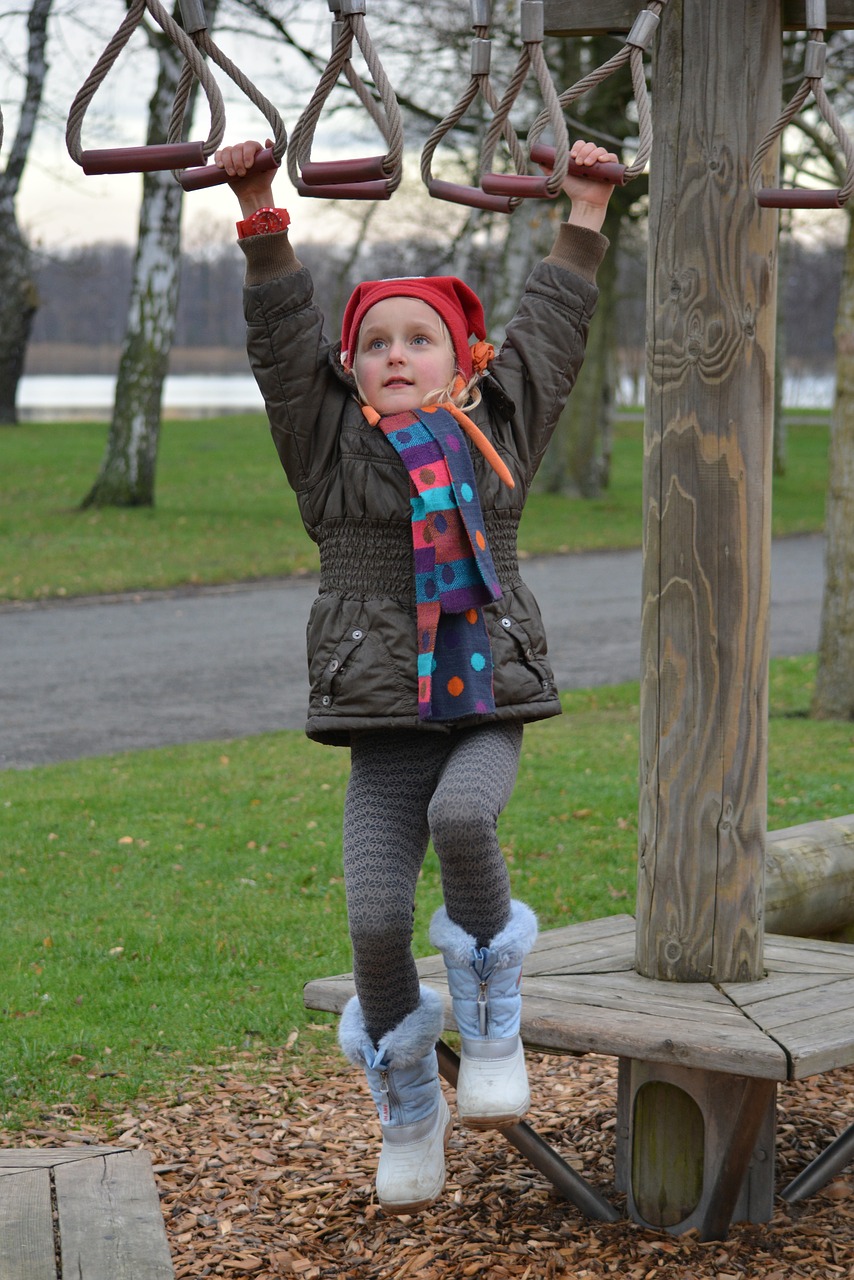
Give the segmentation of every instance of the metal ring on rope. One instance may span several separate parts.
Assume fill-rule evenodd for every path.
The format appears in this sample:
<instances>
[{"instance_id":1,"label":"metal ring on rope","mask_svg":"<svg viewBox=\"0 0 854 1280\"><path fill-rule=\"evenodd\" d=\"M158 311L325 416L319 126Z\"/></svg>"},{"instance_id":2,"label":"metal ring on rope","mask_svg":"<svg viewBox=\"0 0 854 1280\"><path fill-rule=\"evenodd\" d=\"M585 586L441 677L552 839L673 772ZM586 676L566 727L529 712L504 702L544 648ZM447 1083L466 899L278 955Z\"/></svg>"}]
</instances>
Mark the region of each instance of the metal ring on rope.
<instances>
[{"instance_id":1,"label":"metal ring on rope","mask_svg":"<svg viewBox=\"0 0 854 1280\"><path fill-rule=\"evenodd\" d=\"M555 198L561 190L569 161L569 143L566 126L557 94L543 56L544 12L542 0L521 0L521 35L523 49L515 71L484 138L481 157L481 186L488 194L540 198ZM533 68L545 104L545 114L555 136L555 157L552 171L548 176L525 174L501 174L490 171L498 142L510 111L528 75L529 68Z\"/></svg>"},{"instance_id":2,"label":"metal ring on rope","mask_svg":"<svg viewBox=\"0 0 854 1280\"><path fill-rule=\"evenodd\" d=\"M402 179L403 123L396 97L373 46L364 21L367 0L329 0L334 14L332 54L310 101L292 130L288 158L288 174L299 194L310 197L338 199L388 199ZM384 155L329 162L313 162L310 158L315 131L323 108L342 72L386 139L388 150ZM350 57L354 38L362 53L381 101L381 109L352 67Z\"/></svg>"},{"instance_id":3,"label":"metal ring on rope","mask_svg":"<svg viewBox=\"0 0 854 1280\"><path fill-rule=\"evenodd\" d=\"M215 62L261 112L267 120L273 136L273 145L255 155L254 170L272 170L279 167L287 146L287 134L281 117L275 107L213 41L207 30L207 21L202 0L179 0L184 26L197 48ZM197 168L188 168L174 174L186 192L224 184L228 179L223 168L205 165ZM179 139L183 128L183 120L193 80L193 71L188 62L185 66L177 92L169 128L169 140Z\"/></svg>"},{"instance_id":4,"label":"metal ring on rope","mask_svg":"<svg viewBox=\"0 0 854 1280\"><path fill-rule=\"evenodd\" d=\"M774 125L760 143L751 163L750 174L751 186L761 207L776 208L839 208L846 204L854 189L854 146L826 95L823 84L827 47L823 39L827 23L825 0L806 0L806 15L807 29L811 37L807 42L804 66L804 77L795 94ZM840 189L779 188L767 188L762 185L762 162L777 139L804 104L811 91L821 114L839 142L846 163L846 179Z\"/></svg>"},{"instance_id":5,"label":"metal ring on rope","mask_svg":"<svg viewBox=\"0 0 854 1280\"><path fill-rule=\"evenodd\" d=\"M421 177L430 195L451 202L495 212L511 213L520 204L520 197L489 195L481 187L454 183L432 177L432 162L437 147L459 122L480 94L494 113L500 104L489 77L491 60L491 41L488 37L490 18L490 0L471 0L472 25L475 35L471 44L471 78L459 101L452 110L433 130L428 138L421 155ZM518 172L525 172L526 158L515 132L507 120L502 132Z\"/></svg>"},{"instance_id":6,"label":"metal ring on rope","mask_svg":"<svg viewBox=\"0 0 854 1280\"><path fill-rule=\"evenodd\" d=\"M643 55L651 46L666 0L650 0L649 6L639 12L622 48L606 62L586 75L558 96L562 111L589 90L595 87L628 62L638 114L639 133L637 154L631 165L622 165L611 162L589 166L577 166L572 162L567 171L577 176L599 180L614 185L624 185L644 172L652 147L652 113L643 64ZM554 166L554 149L538 142L549 123L549 113L543 112L533 124L528 134L529 152L532 160L550 167Z\"/></svg>"},{"instance_id":7,"label":"metal ring on rope","mask_svg":"<svg viewBox=\"0 0 854 1280\"><path fill-rule=\"evenodd\" d=\"M71 105L66 132L66 144L70 156L88 175L149 172L204 164L221 143L225 126L225 108L219 88L193 42L157 0L131 0L128 13L90 73ZM121 52L144 17L147 10L171 42L179 49L192 73L199 81L207 99L211 117L210 133L205 143L170 141L162 144L83 151L81 144L82 123L92 99Z\"/></svg>"}]
</instances>

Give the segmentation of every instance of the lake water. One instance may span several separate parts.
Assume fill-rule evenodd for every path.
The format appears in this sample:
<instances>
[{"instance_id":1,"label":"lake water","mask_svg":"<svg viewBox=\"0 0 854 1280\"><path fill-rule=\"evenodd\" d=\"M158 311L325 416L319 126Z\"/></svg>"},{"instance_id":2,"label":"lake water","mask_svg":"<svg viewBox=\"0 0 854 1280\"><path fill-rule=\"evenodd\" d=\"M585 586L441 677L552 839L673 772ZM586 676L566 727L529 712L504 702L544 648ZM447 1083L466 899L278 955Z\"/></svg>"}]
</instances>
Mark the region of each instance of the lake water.
<instances>
[{"instance_id":1,"label":"lake water","mask_svg":"<svg viewBox=\"0 0 854 1280\"><path fill-rule=\"evenodd\" d=\"M106 375L24 376L20 382L18 403L21 419L34 421L57 418L110 418L116 378ZM251 375L177 375L167 377L164 392L164 411L167 416L201 418L223 414L263 410L263 402ZM826 408L833 406L834 380L832 375L797 375L784 379L784 402L787 407ZM626 379L618 388L617 403L630 403L643 394L643 388Z\"/></svg>"}]
</instances>

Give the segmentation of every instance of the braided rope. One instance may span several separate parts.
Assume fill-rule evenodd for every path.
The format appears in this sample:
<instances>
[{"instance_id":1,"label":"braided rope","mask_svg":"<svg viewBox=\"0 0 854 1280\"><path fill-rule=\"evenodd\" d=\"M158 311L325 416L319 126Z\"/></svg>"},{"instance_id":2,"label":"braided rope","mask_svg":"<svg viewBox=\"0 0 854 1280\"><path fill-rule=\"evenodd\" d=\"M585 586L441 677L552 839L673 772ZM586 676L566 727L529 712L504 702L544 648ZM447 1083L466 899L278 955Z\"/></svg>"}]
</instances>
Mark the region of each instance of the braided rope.
<instances>
[{"instance_id":1,"label":"braided rope","mask_svg":"<svg viewBox=\"0 0 854 1280\"><path fill-rule=\"evenodd\" d=\"M750 166L750 185L756 197L763 190L762 163L776 141L799 112L811 93L825 122L829 125L840 146L846 164L846 179L836 194L837 201L840 207L845 205L854 190L854 145L828 98L824 89L822 76L805 76L789 103L785 106L778 119L758 145ZM813 27L808 33L817 44L824 44L824 31Z\"/></svg>"},{"instance_id":2,"label":"braided rope","mask_svg":"<svg viewBox=\"0 0 854 1280\"><path fill-rule=\"evenodd\" d=\"M559 95L560 106L563 111L575 100L602 83L628 62L630 69L633 91L638 113L639 131L637 152L634 161L625 168L624 181L629 181L643 172L651 152L653 139L651 102L646 83L643 58L644 48L639 44L633 43L630 38L610 59L588 73ZM549 113L545 111L536 119L529 132L528 138L530 146L538 139L550 122ZM657 22L667 0L649 0L645 10Z\"/></svg>"},{"instance_id":3,"label":"braided rope","mask_svg":"<svg viewBox=\"0 0 854 1280\"><path fill-rule=\"evenodd\" d=\"M128 13L85 80L70 108L66 131L66 145L70 156L79 166L83 163L83 152L81 141L82 124L87 110L95 94L143 18L147 10L172 44L180 50L191 73L199 80L208 102L211 118L211 129L203 150L206 157L212 154L220 144L225 131L225 108L219 88L192 40L177 24L157 0L131 0Z\"/></svg>"},{"instance_id":4,"label":"braided rope","mask_svg":"<svg viewBox=\"0 0 854 1280\"><path fill-rule=\"evenodd\" d=\"M386 142L387 150L382 163L387 193L391 194L401 183L404 140L402 119L396 97L372 43L361 14L347 14L340 21L341 30L329 60L308 104L292 129L287 163L289 176L293 184L298 187L300 182L300 168L309 160L316 128L325 103L343 73L376 123ZM362 53L381 100L382 111L353 68L350 59L354 38Z\"/></svg>"},{"instance_id":5,"label":"braided rope","mask_svg":"<svg viewBox=\"0 0 854 1280\"><path fill-rule=\"evenodd\" d=\"M481 153L481 171L486 172L491 170L495 151L509 114L528 76L529 69L533 68L545 104L543 114L546 123L551 125L555 140L555 158L553 170L545 182L545 189L551 197L558 195L565 178L569 159L569 141L560 101L544 58L541 41L531 41L524 44L519 60L503 97L497 108L483 141Z\"/></svg>"},{"instance_id":6,"label":"braided rope","mask_svg":"<svg viewBox=\"0 0 854 1280\"><path fill-rule=\"evenodd\" d=\"M487 71L479 73L473 71L470 80L458 102L439 124L435 126L428 138L422 151L420 164L422 181L429 189L433 181L432 160L439 145L465 115L478 96L482 97L494 114L499 109L499 100ZM527 159L515 131L507 119L501 131L510 152L517 173L525 173L527 166ZM489 26L475 24L473 28L476 40L488 40ZM511 197L508 201L508 212L516 208L521 202L521 197Z\"/></svg>"},{"instance_id":7,"label":"braided rope","mask_svg":"<svg viewBox=\"0 0 854 1280\"><path fill-rule=\"evenodd\" d=\"M287 133L279 112L254 84L215 43L205 28L201 28L192 33L194 47L208 55L245 94L267 119L273 133L274 141L272 152L278 165L287 147ZM167 139L169 143L178 142L182 139L184 120L193 82L196 78L194 70L190 63L186 61L176 92L169 124ZM173 170L174 176L178 178L181 170ZM212 153L205 146L206 158Z\"/></svg>"}]
</instances>

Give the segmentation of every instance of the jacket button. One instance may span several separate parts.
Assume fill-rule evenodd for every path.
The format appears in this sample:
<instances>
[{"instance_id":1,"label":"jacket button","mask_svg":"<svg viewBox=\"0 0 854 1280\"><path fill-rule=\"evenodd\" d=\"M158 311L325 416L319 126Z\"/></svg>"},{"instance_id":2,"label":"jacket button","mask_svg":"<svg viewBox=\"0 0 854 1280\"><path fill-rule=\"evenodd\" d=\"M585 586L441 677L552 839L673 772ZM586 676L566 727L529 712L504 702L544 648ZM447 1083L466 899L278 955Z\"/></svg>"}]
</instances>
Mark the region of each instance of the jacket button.
<instances>
[{"instance_id":1,"label":"jacket button","mask_svg":"<svg viewBox=\"0 0 854 1280\"><path fill-rule=\"evenodd\" d=\"M357 628L352 631L351 635L354 640L361 640L364 635L364 630Z\"/></svg>"},{"instance_id":2,"label":"jacket button","mask_svg":"<svg viewBox=\"0 0 854 1280\"><path fill-rule=\"evenodd\" d=\"M322 706L326 707L330 706L332 701L331 697L328 695L324 695L321 700Z\"/></svg>"},{"instance_id":3,"label":"jacket button","mask_svg":"<svg viewBox=\"0 0 854 1280\"><path fill-rule=\"evenodd\" d=\"M337 671L340 665L338 658L333 658L329 663L329 671L333 672Z\"/></svg>"},{"instance_id":4,"label":"jacket button","mask_svg":"<svg viewBox=\"0 0 854 1280\"><path fill-rule=\"evenodd\" d=\"M510 629L513 625L511 617L504 616L500 621L502 626L506 629Z\"/></svg>"},{"instance_id":5,"label":"jacket button","mask_svg":"<svg viewBox=\"0 0 854 1280\"><path fill-rule=\"evenodd\" d=\"M529 647L526 649L525 653L526 659L533 660L535 655L533 649Z\"/></svg>"}]
</instances>

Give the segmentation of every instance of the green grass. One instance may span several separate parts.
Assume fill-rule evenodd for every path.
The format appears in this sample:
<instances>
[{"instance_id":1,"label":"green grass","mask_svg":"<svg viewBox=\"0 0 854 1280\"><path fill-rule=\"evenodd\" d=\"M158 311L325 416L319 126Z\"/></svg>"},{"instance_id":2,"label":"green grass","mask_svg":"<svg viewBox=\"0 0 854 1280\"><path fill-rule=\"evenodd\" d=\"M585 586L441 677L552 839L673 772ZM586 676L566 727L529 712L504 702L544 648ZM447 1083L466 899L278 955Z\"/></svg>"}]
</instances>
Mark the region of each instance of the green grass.
<instances>
[{"instance_id":1,"label":"green grass","mask_svg":"<svg viewBox=\"0 0 854 1280\"><path fill-rule=\"evenodd\" d=\"M311 744L297 731L240 740L124 754L2 774L0 806L0 902L1 906L0 1103L6 1126L25 1123L59 1105L111 1109L178 1079L193 1066L211 1066L244 1048L261 1056L299 1030L300 1042L331 1044L328 1017L304 1011L301 992L305 980L347 970L350 964L340 860L340 823L348 753ZM636 860L638 686L633 684L566 694L564 716L528 729L517 788L499 829L516 893L537 908L544 928L633 910ZM854 810L854 731L850 724L806 719L815 660L801 657L772 663L768 826L779 827ZM430 852L419 887L415 952L429 954L425 925L441 894L436 858Z\"/></svg>"},{"instance_id":2,"label":"green grass","mask_svg":"<svg viewBox=\"0 0 854 1280\"><path fill-rule=\"evenodd\" d=\"M79 505L95 478L106 440L105 423L27 424L0 431L0 599L23 600L214 583L303 573L317 569L316 549L305 534L262 415L247 415L200 421L168 421L162 428L155 508L80 510ZM610 489L600 498L589 502L536 493L529 499L520 535L521 554L638 546L641 534L643 448L641 422L631 421L617 424ZM823 528L827 464L827 425L790 425L788 475L775 481L773 527L775 536Z\"/></svg>"}]
</instances>

